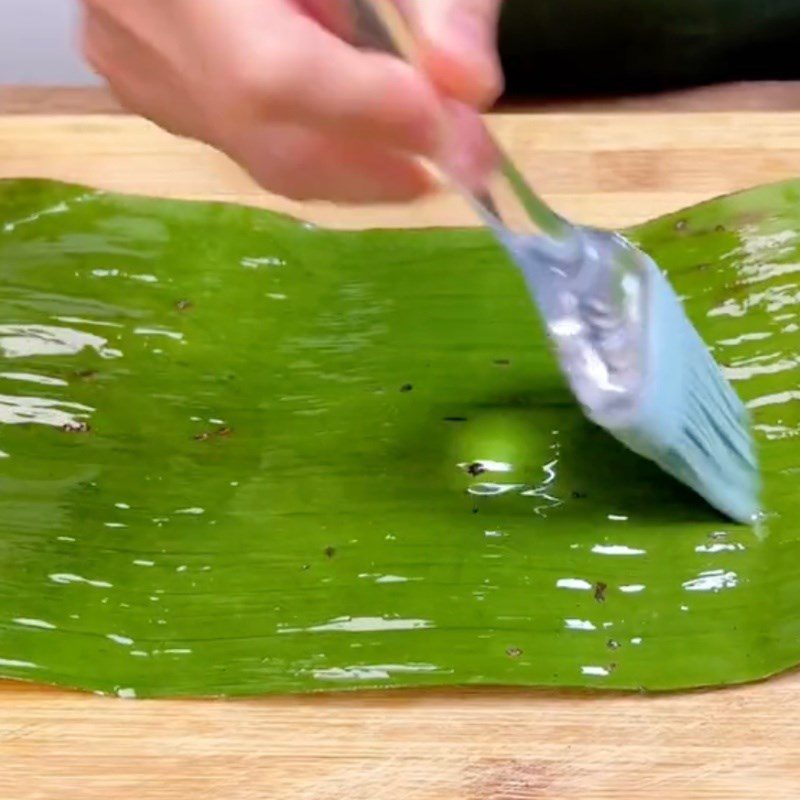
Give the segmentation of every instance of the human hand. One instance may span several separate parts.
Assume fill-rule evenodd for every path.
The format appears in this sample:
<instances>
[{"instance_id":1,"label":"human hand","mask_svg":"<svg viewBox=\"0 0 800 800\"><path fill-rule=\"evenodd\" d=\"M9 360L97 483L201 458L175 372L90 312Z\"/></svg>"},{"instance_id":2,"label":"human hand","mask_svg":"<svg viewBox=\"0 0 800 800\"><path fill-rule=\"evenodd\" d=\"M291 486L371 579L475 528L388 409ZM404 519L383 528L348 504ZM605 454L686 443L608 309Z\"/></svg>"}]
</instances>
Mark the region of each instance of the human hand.
<instances>
[{"instance_id":1,"label":"human hand","mask_svg":"<svg viewBox=\"0 0 800 800\"><path fill-rule=\"evenodd\" d=\"M323 199L344 202L404 201L435 189L435 181L419 157L438 158L445 153L466 181L478 182L493 157L483 137L476 108L490 104L500 91L502 80L493 41L500 0L396 0L411 21L417 36L421 71L385 54L358 50L348 43L347 4L334 0L85 0L84 50L88 59L126 107L176 134L202 140L230 155L267 189L294 199ZM448 142L450 124L458 125L458 137Z\"/></svg>"}]
</instances>

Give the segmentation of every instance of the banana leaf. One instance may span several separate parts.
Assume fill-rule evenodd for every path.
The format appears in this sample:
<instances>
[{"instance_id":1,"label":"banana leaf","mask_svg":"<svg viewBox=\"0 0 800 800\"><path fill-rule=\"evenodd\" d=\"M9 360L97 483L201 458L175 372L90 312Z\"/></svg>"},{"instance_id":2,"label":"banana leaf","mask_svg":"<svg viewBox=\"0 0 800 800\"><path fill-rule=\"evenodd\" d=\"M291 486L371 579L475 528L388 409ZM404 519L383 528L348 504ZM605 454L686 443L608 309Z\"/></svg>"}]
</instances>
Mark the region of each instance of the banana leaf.
<instances>
[{"instance_id":1,"label":"banana leaf","mask_svg":"<svg viewBox=\"0 0 800 800\"><path fill-rule=\"evenodd\" d=\"M800 332L800 182L788 182L722 198L628 231L665 268L704 337L752 412L763 467L765 519L758 529L733 525L650 464L631 454L583 418L562 381L521 278L482 230L439 230L334 232L252 208L128 197L50 181L0 181L0 676L130 696L229 695L451 684L491 684L662 690L753 681L800 662Z\"/></svg>"}]
</instances>

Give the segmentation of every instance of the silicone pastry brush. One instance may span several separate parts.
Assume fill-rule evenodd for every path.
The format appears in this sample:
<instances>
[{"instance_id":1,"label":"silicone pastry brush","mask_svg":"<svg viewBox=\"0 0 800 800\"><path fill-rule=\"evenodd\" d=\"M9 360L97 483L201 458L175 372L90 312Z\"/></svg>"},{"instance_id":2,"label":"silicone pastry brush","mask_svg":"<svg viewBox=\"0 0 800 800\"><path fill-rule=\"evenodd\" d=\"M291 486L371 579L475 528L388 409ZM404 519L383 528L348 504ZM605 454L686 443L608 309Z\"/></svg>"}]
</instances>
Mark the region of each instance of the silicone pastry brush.
<instances>
[{"instance_id":1,"label":"silicone pastry brush","mask_svg":"<svg viewBox=\"0 0 800 800\"><path fill-rule=\"evenodd\" d=\"M743 523L755 522L759 509L760 478L748 413L688 318L677 295L653 260L617 233L572 224L557 214L534 191L496 142L498 193L473 193L448 176L498 238L523 275L545 325L562 370L585 415L639 455L651 460L695 491L726 516ZM405 58L400 42L403 34L380 0L352 0L358 24L359 41L365 46Z\"/></svg>"}]
</instances>

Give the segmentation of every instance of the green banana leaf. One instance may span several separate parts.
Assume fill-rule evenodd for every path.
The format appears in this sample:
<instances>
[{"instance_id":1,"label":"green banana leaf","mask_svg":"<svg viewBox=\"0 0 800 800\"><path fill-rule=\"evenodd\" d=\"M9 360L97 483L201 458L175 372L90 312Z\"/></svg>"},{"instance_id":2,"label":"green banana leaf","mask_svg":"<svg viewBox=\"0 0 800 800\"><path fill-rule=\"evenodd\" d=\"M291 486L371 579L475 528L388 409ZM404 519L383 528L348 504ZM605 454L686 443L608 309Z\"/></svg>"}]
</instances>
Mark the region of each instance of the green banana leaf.
<instances>
[{"instance_id":1,"label":"green banana leaf","mask_svg":"<svg viewBox=\"0 0 800 800\"><path fill-rule=\"evenodd\" d=\"M0 675L129 696L248 694L448 684L495 684L662 690L752 681L800 662L800 371L800 183L789 182L713 201L628 232L668 271L690 314L753 413L765 480L765 520L758 530L732 525L681 486L586 422L564 386L521 278L484 230L332 232L251 208L125 197L56 182L0 181Z\"/></svg>"}]
</instances>

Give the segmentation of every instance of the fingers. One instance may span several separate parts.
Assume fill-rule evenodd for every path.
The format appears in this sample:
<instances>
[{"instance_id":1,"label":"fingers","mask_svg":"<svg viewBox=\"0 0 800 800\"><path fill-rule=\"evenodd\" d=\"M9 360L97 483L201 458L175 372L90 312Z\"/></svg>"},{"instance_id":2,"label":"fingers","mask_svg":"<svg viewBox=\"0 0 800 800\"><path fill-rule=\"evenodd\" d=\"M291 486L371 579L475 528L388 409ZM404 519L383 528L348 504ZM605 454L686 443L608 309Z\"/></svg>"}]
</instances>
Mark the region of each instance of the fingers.
<instances>
[{"instance_id":1,"label":"fingers","mask_svg":"<svg viewBox=\"0 0 800 800\"><path fill-rule=\"evenodd\" d=\"M291 124L269 124L258 130L247 131L227 148L228 154L241 164L259 183L272 191L295 200L327 200L346 203L368 203L403 202L416 199L433 191L437 185L433 175L414 158L396 151L342 137L332 136Z\"/></svg>"},{"instance_id":2,"label":"fingers","mask_svg":"<svg viewBox=\"0 0 800 800\"><path fill-rule=\"evenodd\" d=\"M338 24L331 12L337 9L318 0L170 0L139 0L135 5L119 0L86 0L85 50L94 67L105 77L126 106L171 131L205 141L232 156L267 189L297 199L321 199L351 202L406 201L427 193L436 185L430 173L416 160L418 156L439 156L443 146L446 105L426 75L390 56L357 50L324 26Z\"/></svg>"},{"instance_id":3,"label":"fingers","mask_svg":"<svg viewBox=\"0 0 800 800\"><path fill-rule=\"evenodd\" d=\"M437 160L440 167L461 186L472 191L480 191L485 188L497 165L498 154L495 146L490 139L480 116L474 109L461 103L450 101L447 105L447 137Z\"/></svg>"},{"instance_id":4,"label":"fingers","mask_svg":"<svg viewBox=\"0 0 800 800\"><path fill-rule=\"evenodd\" d=\"M169 71L152 50L143 55L143 45L118 18L99 8L100 0L96 0L95 4L84 17L81 31L83 54L92 69L104 78L116 97L127 111L146 117L171 133L203 139L208 138L201 122L202 115L195 112L193 103L176 100L176 86ZM181 84L177 91L184 91L181 100L185 101L190 93ZM158 82L152 79L154 73L162 77Z\"/></svg>"},{"instance_id":5,"label":"fingers","mask_svg":"<svg viewBox=\"0 0 800 800\"><path fill-rule=\"evenodd\" d=\"M433 189L430 174L407 156L423 155L445 164L461 183L471 188L483 185L497 157L476 112L467 106L446 103L419 70L391 56L357 50L304 14L296 13L274 22L290 47L269 36L260 36L255 56L243 49L239 63L244 71L235 77L231 85L250 87L244 98L246 107L256 110L252 119L256 136L243 145L239 133L230 129L218 142L250 171L261 184L295 199L333 199L345 202L401 201L415 198Z\"/></svg>"},{"instance_id":6,"label":"fingers","mask_svg":"<svg viewBox=\"0 0 800 800\"><path fill-rule=\"evenodd\" d=\"M467 104L477 107L486 107L492 104L503 91L503 77L497 49L497 28L502 0L402 0L400 4L412 14L418 33L421 52L420 57L424 68L432 80L442 92Z\"/></svg>"},{"instance_id":7,"label":"fingers","mask_svg":"<svg viewBox=\"0 0 800 800\"><path fill-rule=\"evenodd\" d=\"M247 87L247 101L261 108L265 117L277 122L289 122L319 129L335 135L363 139L418 154L429 155L438 149L442 127L442 104L430 82L412 67L389 55L359 51L307 16L297 7L283 5L281 9L282 18L273 25L280 35L262 35L235 58L239 73L233 75L233 84Z\"/></svg>"}]
</instances>

